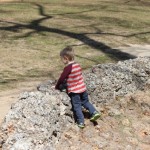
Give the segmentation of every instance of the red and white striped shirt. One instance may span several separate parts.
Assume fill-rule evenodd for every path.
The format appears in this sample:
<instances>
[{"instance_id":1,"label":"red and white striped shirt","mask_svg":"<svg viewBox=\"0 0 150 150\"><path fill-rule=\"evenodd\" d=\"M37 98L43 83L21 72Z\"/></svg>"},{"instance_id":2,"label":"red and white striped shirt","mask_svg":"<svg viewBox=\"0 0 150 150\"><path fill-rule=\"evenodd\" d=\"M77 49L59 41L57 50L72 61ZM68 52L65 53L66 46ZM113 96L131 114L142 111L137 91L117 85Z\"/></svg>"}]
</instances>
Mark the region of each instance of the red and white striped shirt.
<instances>
[{"instance_id":1,"label":"red and white striped shirt","mask_svg":"<svg viewBox=\"0 0 150 150\"><path fill-rule=\"evenodd\" d=\"M71 93L84 93L82 92L86 91L86 87L84 82L82 74L82 70L79 64L74 62L70 64L65 67L63 72L60 77L55 88L58 89L59 89L59 85L66 79L67 83L67 92L69 93L73 92Z\"/></svg>"}]
</instances>

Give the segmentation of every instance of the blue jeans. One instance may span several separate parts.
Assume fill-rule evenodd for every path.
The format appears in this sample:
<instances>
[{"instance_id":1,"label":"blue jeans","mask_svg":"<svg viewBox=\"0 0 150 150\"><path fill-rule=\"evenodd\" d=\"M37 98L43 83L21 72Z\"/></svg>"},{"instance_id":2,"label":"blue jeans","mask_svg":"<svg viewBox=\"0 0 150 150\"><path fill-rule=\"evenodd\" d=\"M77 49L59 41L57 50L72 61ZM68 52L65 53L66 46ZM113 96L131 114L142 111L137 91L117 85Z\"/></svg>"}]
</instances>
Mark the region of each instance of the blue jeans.
<instances>
[{"instance_id":1,"label":"blue jeans","mask_svg":"<svg viewBox=\"0 0 150 150\"><path fill-rule=\"evenodd\" d=\"M75 116L77 119L77 123L84 123L84 116L82 110L82 106L89 111L90 115L92 115L96 110L94 107L89 101L87 92L86 91L82 93L69 93L69 96L71 99L72 108Z\"/></svg>"}]
</instances>

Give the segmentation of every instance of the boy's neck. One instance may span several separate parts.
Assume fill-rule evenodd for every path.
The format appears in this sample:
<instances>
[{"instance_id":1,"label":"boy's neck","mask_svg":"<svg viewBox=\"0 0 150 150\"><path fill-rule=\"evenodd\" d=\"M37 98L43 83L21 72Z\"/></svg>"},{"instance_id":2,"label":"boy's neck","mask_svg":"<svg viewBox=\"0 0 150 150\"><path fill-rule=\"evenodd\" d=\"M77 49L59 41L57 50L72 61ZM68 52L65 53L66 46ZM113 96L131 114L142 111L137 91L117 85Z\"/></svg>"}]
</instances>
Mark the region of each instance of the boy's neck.
<instances>
[{"instance_id":1,"label":"boy's neck","mask_svg":"<svg viewBox=\"0 0 150 150\"><path fill-rule=\"evenodd\" d=\"M68 65L74 63L74 61L70 61L65 65Z\"/></svg>"}]
</instances>

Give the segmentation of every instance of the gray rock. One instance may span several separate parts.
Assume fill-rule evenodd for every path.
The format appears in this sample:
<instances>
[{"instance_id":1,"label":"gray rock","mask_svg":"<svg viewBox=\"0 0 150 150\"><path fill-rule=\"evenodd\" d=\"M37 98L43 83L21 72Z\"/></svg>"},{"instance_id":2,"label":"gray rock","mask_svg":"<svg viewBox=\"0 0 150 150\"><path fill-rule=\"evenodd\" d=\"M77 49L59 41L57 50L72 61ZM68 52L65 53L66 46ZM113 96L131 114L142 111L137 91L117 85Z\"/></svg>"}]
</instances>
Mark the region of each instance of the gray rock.
<instances>
[{"instance_id":1,"label":"gray rock","mask_svg":"<svg viewBox=\"0 0 150 150\"><path fill-rule=\"evenodd\" d=\"M150 74L150 57L146 57L144 58L140 58L129 60L122 62L121 61L116 64L108 64L96 65L90 70L86 71L84 75L88 90L90 95L93 102L95 101L99 103L101 103L112 102L114 99L114 95L115 97L119 96L123 96L131 91L132 93L137 90L142 90L145 85L149 82Z\"/></svg>"}]
</instances>

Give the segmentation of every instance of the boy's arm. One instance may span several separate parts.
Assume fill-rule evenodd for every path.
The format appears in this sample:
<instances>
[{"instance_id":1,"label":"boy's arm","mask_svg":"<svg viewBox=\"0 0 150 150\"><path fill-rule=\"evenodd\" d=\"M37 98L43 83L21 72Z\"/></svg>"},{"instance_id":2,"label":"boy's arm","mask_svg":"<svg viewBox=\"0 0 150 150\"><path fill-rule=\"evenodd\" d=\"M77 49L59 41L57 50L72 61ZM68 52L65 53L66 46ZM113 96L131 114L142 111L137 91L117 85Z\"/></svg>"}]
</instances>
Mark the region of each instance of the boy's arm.
<instances>
[{"instance_id":1,"label":"boy's arm","mask_svg":"<svg viewBox=\"0 0 150 150\"><path fill-rule=\"evenodd\" d=\"M61 83L63 83L64 80L67 79L68 75L70 74L72 69L72 65L67 65L69 66L65 67L60 77L57 82L56 87L55 85L55 89L58 89L59 91L59 87Z\"/></svg>"}]
</instances>

